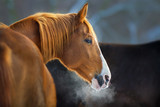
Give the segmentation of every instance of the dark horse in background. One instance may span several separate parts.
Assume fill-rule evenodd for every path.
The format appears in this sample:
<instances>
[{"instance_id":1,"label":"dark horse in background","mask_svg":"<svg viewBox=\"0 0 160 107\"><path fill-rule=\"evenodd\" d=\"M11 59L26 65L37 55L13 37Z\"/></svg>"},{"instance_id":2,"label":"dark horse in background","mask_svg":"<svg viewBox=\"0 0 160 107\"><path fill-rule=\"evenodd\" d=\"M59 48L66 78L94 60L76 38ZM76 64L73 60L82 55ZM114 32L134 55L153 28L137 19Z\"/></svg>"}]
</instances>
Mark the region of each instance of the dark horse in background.
<instances>
[{"instance_id":1,"label":"dark horse in background","mask_svg":"<svg viewBox=\"0 0 160 107\"><path fill-rule=\"evenodd\" d=\"M77 99L75 89L83 87L83 86L87 84L77 76L71 72L67 72L69 71L62 65L61 66L60 62L55 61L48 63L47 68L48 66L50 73L54 74L55 85L56 83L57 97L57 106L66 106L70 105L75 106L82 105L89 106L91 105L86 105L86 103L91 104L92 103L95 107L99 106L100 100L106 101L106 103L104 103L100 106L115 107L159 107L160 105L160 77L160 41L156 41L151 43L138 45L127 45L100 43L100 47L105 58L112 72L112 76L111 85L115 87L115 91L116 93L113 101L108 103L108 102L105 98L96 100L96 102L92 102L92 101L93 100L88 100L84 101L82 97ZM56 76L55 75L62 75L63 78L55 78ZM61 84L65 85L64 87L61 85L60 87L60 83ZM67 85L71 83L74 85ZM60 66L57 66L57 64L60 64ZM91 103L88 103L88 101L91 101ZM56 65L57 67L53 67ZM58 71L60 72L55 72ZM73 75L75 76L70 76ZM82 93L83 95L83 90Z\"/></svg>"},{"instance_id":2,"label":"dark horse in background","mask_svg":"<svg viewBox=\"0 0 160 107\"><path fill-rule=\"evenodd\" d=\"M53 60L48 63L47 64L48 70L49 70L51 74L54 79L55 84L56 88L57 102L57 107L77 107L82 103L82 99L81 98L77 96L77 94L75 90L82 87L83 86L87 85L87 83L83 80L74 72L72 72L65 67L58 59L54 59L56 60Z\"/></svg>"},{"instance_id":3,"label":"dark horse in background","mask_svg":"<svg viewBox=\"0 0 160 107\"><path fill-rule=\"evenodd\" d=\"M110 105L116 106L120 106L147 107L159 107L160 105L160 53L160 41L156 41L151 43L138 45L128 45L108 44L100 43L100 47L105 58L108 62L108 64L112 72L112 85L116 87L115 88L117 93L115 97L115 101Z\"/></svg>"}]
</instances>

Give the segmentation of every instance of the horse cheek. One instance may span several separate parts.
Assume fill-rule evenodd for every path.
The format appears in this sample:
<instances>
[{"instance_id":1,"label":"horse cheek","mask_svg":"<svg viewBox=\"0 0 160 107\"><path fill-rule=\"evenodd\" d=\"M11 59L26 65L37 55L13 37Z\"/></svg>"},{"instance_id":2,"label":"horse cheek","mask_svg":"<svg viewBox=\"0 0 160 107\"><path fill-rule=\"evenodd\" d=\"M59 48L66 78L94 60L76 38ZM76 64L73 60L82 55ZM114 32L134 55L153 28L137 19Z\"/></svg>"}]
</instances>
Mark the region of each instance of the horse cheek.
<instances>
[{"instance_id":1,"label":"horse cheek","mask_svg":"<svg viewBox=\"0 0 160 107\"><path fill-rule=\"evenodd\" d=\"M79 51L77 52L73 51L75 50L74 47L71 47L66 50L65 51L63 55L63 58L62 59L64 63L65 64L70 68L77 68L79 65L80 59L79 55Z\"/></svg>"}]
</instances>

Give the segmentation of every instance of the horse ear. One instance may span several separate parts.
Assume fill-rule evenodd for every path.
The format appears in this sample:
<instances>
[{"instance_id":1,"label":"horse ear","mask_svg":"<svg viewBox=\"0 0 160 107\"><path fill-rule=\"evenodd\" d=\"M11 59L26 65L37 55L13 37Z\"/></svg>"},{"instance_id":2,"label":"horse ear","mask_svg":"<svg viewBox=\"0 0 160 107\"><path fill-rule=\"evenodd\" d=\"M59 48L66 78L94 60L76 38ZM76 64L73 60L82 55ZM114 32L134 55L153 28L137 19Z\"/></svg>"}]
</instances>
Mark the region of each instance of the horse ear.
<instances>
[{"instance_id":1,"label":"horse ear","mask_svg":"<svg viewBox=\"0 0 160 107\"><path fill-rule=\"evenodd\" d=\"M87 15L88 7L88 3L86 3L81 10L77 13L77 17L80 22L83 22L85 18Z\"/></svg>"}]
</instances>

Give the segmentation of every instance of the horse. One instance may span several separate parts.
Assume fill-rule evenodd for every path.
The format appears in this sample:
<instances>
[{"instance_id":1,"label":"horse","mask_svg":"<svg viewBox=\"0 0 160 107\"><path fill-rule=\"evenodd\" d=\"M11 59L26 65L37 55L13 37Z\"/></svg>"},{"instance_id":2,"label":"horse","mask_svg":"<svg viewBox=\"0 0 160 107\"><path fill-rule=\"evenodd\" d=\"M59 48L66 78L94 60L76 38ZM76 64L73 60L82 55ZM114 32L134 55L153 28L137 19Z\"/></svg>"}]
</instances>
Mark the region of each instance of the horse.
<instances>
[{"instance_id":1,"label":"horse","mask_svg":"<svg viewBox=\"0 0 160 107\"><path fill-rule=\"evenodd\" d=\"M125 107L123 106L130 107L159 107L160 105L160 91L159 93L160 88L159 83L160 85L160 78L159 80L160 72L160 65L159 67L160 61L160 41L155 41L153 42L144 44L134 45L115 44L105 43L99 43L99 45L101 49L104 56L108 63L112 72L112 78L110 87L114 87L115 94L113 97L113 101L109 103L106 99L107 96L101 99L93 100L90 96L90 100L85 99L85 97L83 97L77 98L76 91L78 89L82 89L83 86L86 86L86 83L83 81L77 76L66 69L60 63L56 61L52 61L47 64L47 66L53 77L56 85L56 88L60 91L57 91L57 106L59 107L64 106L71 105L75 107L82 103L85 106L92 106L94 105L100 107ZM56 75L63 75L63 78L65 78L64 82L62 78L56 78ZM59 65L60 64L60 66L56 67L56 70L54 67L55 65ZM80 94L85 94L82 90ZM88 103L93 105L87 105L87 103ZM64 90L64 86L65 84L65 88ZM99 104L103 102L103 104ZM61 103L59 102L63 102L63 104Z\"/></svg>"},{"instance_id":2,"label":"horse","mask_svg":"<svg viewBox=\"0 0 160 107\"><path fill-rule=\"evenodd\" d=\"M108 66L107 63L104 58L99 47L95 32L86 17L88 9L88 3L86 3L78 13L59 14L47 13L37 13L21 20L14 23L9 26L12 29L24 35L34 42L39 49L43 57L44 63L46 63L51 60L55 58L57 58L61 60L65 66L74 71L83 79L89 83L95 90L99 91L108 87L110 83L111 78L111 74Z\"/></svg>"},{"instance_id":3,"label":"horse","mask_svg":"<svg viewBox=\"0 0 160 107\"><path fill-rule=\"evenodd\" d=\"M8 27L7 25L1 24L0 27L0 87L1 85L0 92L0 107L31 107L31 106L36 107L40 106L45 107L55 107L56 105L56 94L55 87L52 76L50 74L43 61L42 55L36 45L24 35L13 30Z\"/></svg>"}]
</instances>

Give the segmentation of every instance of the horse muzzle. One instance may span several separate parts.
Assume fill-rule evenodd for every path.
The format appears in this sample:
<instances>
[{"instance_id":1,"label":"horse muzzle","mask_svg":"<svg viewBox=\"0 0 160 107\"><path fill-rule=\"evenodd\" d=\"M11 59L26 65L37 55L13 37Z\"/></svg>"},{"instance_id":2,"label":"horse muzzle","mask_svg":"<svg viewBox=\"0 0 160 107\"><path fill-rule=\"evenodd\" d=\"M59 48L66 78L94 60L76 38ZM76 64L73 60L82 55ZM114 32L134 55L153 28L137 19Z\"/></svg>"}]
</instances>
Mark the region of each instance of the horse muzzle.
<instances>
[{"instance_id":1,"label":"horse muzzle","mask_svg":"<svg viewBox=\"0 0 160 107\"><path fill-rule=\"evenodd\" d=\"M110 83L109 76L107 75L103 75L99 74L101 75L95 75L93 79L92 78L91 87L97 91L101 91L100 90L108 88Z\"/></svg>"}]
</instances>

